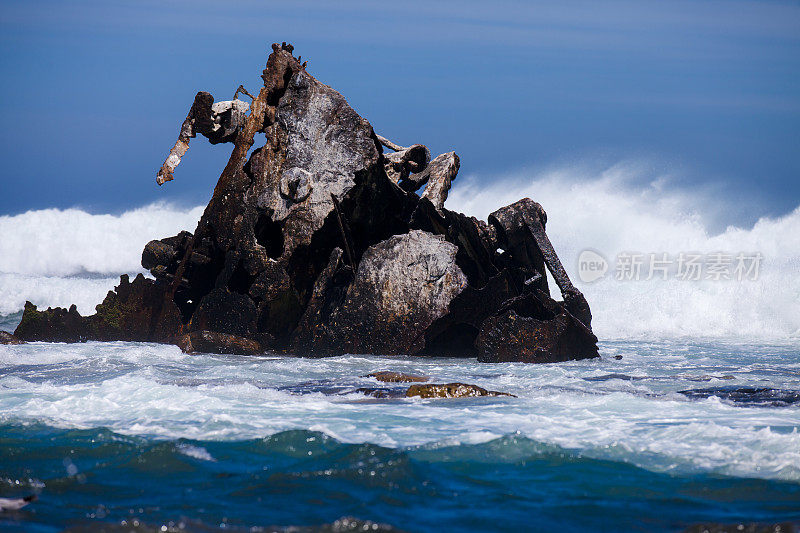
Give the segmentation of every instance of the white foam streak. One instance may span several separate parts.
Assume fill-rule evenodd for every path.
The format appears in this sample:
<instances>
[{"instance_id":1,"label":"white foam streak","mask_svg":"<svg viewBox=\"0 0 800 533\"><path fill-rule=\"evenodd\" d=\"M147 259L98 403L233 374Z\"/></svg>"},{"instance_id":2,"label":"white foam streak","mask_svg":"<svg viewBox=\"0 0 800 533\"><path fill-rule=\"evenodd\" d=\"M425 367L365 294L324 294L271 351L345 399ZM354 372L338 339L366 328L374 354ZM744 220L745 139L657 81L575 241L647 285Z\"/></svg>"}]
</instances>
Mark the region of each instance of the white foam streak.
<instances>
[{"instance_id":1,"label":"white foam streak","mask_svg":"<svg viewBox=\"0 0 800 533\"><path fill-rule=\"evenodd\" d=\"M186 443L180 443L175 447L179 452L189 457L196 459L205 461L216 462L216 460L205 448L196 446Z\"/></svg>"}]
</instances>

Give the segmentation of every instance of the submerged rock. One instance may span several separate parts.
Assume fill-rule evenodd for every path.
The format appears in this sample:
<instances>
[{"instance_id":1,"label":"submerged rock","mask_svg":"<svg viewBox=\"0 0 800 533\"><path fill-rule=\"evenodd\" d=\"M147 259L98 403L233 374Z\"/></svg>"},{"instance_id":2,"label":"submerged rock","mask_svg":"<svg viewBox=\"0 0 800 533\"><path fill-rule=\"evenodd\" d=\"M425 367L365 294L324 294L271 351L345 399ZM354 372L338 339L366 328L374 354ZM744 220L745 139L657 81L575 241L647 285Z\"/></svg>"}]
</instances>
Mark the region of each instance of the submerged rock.
<instances>
[{"instance_id":1,"label":"submerged rock","mask_svg":"<svg viewBox=\"0 0 800 533\"><path fill-rule=\"evenodd\" d=\"M405 390L380 387L358 387L354 392L379 399L396 399L405 398Z\"/></svg>"},{"instance_id":2,"label":"submerged rock","mask_svg":"<svg viewBox=\"0 0 800 533\"><path fill-rule=\"evenodd\" d=\"M391 371L377 371L361 377L371 377L382 382L400 383L415 382L427 382L430 378L426 376L414 375Z\"/></svg>"},{"instance_id":3,"label":"submerged rock","mask_svg":"<svg viewBox=\"0 0 800 533\"><path fill-rule=\"evenodd\" d=\"M475 385L461 383L413 385L405 392L406 397L437 398L457 398L487 396L500 396L517 397L511 394L495 391L491 391Z\"/></svg>"},{"instance_id":4,"label":"submerged rock","mask_svg":"<svg viewBox=\"0 0 800 533\"><path fill-rule=\"evenodd\" d=\"M764 387L715 387L711 388L682 390L678 393L693 399L705 399L713 396L736 405L751 407L785 407L800 403L800 391L794 390L776 389Z\"/></svg>"},{"instance_id":5,"label":"submerged rock","mask_svg":"<svg viewBox=\"0 0 800 533\"><path fill-rule=\"evenodd\" d=\"M201 353L222 354L251 355L257 355L265 352L260 343L254 340L234 335L209 331L194 331L182 336L175 341L184 353L191 354Z\"/></svg>"},{"instance_id":6,"label":"submerged rock","mask_svg":"<svg viewBox=\"0 0 800 533\"><path fill-rule=\"evenodd\" d=\"M252 353L273 350L311 356L365 353L471 357L484 361L550 362L598 356L588 303L571 283L546 234L547 215L541 205L527 198L493 212L486 222L447 210L444 203L461 164L458 155L451 151L433 158L425 145L400 146L376 134L369 122L358 114L338 92L315 79L293 55L293 46L275 44L262 75L264 85L249 104L238 99L241 85L232 100L216 102L211 94L199 91L156 181L160 184L170 181L192 138L201 133L213 144L233 143L232 153L196 230L149 242L142 253L142 264L156 279L124 277L92 316L82 317L75 308L39 310L29 303L15 334L21 339L76 342L90 339L171 342L193 351ZM545 269L550 270L564 301L551 298ZM263 145L251 150L261 132L267 137Z\"/></svg>"},{"instance_id":7,"label":"submerged rock","mask_svg":"<svg viewBox=\"0 0 800 533\"><path fill-rule=\"evenodd\" d=\"M412 385L406 389L400 388L378 387L357 387L354 392L380 399L395 399L417 397L427 399L440 398L494 397L498 396L517 397L511 394L495 391L491 391L475 385L455 382L446 384L418 384ZM380 381L405 383L411 381L427 381L427 377L420 380L392 379Z\"/></svg>"}]
</instances>

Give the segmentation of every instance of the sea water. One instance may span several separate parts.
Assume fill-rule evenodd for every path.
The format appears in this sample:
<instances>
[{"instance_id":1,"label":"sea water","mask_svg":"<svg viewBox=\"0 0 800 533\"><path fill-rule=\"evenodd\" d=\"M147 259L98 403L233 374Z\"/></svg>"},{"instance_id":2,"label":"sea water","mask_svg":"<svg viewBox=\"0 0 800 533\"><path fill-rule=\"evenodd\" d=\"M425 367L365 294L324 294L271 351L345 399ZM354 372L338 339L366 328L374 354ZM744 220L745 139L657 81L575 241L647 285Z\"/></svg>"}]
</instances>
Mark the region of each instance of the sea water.
<instances>
[{"instance_id":1,"label":"sea water","mask_svg":"<svg viewBox=\"0 0 800 533\"><path fill-rule=\"evenodd\" d=\"M350 355L325 359L184 355L174 346L137 343L32 344L0 347L0 490L4 496L38 493L41 499L17 513L0 515L0 527L25 531L56 531L68 526L133 523L148 527L239 528L321 525L349 515L409 531L528 530L677 530L696 522L774 522L800 519L800 368L796 346L731 344L720 342L606 341L601 344L603 359L550 365L481 364L473 360ZM356 391L363 386L399 389L404 385L380 383L365 374L386 369L429 376L434 383L464 381L517 396L461 399L373 399Z\"/></svg>"},{"instance_id":2,"label":"sea water","mask_svg":"<svg viewBox=\"0 0 800 533\"><path fill-rule=\"evenodd\" d=\"M591 303L602 359L546 365L482 364L474 360L354 355L322 359L268 355L261 357L184 355L174 346L139 343L30 344L0 347L0 497L38 494L40 499L17 512L0 514L0 529L23 531L98 530L264 530L334 524L370 529L382 524L406 531L678 531L694 523L800 522L800 211L736 224L741 208L698 193L665 190L657 179L645 189L631 189L626 167L613 167L594 179L555 172L532 181L498 180L498 185L476 189L466 175L447 205L484 218L488 211L527 195L542 203L549 213L548 232L567 269ZM203 209L156 205L116 215L94 215L78 210L47 210L0 217L0 329L14 330L26 299L40 306L77 304L80 312L90 314L123 273L137 274L140 250L148 240L192 229ZM617 252L759 252L765 258L757 281L616 280L613 274L587 285L576 277L576 256L587 246L612 259ZM515 395L464 399L370 398L356 389L382 387L399 397L403 387L363 376L382 369L426 375L435 383L464 382Z\"/></svg>"}]
</instances>

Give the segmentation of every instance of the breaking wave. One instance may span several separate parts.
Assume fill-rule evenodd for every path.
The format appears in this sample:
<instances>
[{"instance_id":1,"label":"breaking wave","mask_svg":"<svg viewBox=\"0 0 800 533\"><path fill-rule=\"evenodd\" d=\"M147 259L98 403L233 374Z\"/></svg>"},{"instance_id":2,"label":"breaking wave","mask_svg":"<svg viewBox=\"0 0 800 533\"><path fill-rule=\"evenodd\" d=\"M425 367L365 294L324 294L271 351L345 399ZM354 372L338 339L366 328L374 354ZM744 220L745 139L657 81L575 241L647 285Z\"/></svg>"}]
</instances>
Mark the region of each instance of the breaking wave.
<instances>
[{"instance_id":1,"label":"breaking wave","mask_svg":"<svg viewBox=\"0 0 800 533\"><path fill-rule=\"evenodd\" d=\"M469 176L452 191L447 207L485 219L492 210L527 196L541 203L548 214L548 233L572 280L585 294L592 307L595 332L605 338L665 338L688 337L739 338L778 341L795 341L800 338L800 234L800 207L779 218L762 217L749 227L730 225L720 232L712 231L724 221L753 214L711 190L670 189L665 179L658 177L647 179L648 169L634 164L620 164L600 172L587 172L577 169L555 170L530 178L510 175L485 185L486 181ZM665 280L619 281L613 273L614 258L622 252L648 254L666 254L673 259L680 253L712 254L716 252L754 254L763 255L757 280L720 280L680 281L672 274ZM610 264L610 270L604 278L591 283L582 283L577 274L579 253L587 249L598 251Z\"/></svg>"},{"instance_id":2,"label":"breaking wave","mask_svg":"<svg viewBox=\"0 0 800 533\"><path fill-rule=\"evenodd\" d=\"M117 215L103 214L91 214L79 209L50 209L30 211L15 216L0 216L0 272L38 276L61 277L92 273L112 274L141 271L140 261L142 249L149 240L173 235L182 230L193 231L203 211L202 207L183 209L165 203L156 203Z\"/></svg>"},{"instance_id":3,"label":"breaking wave","mask_svg":"<svg viewBox=\"0 0 800 533\"><path fill-rule=\"evenodd\" d=\"M647 170L632 164L620 164L599 172L570 168L540 173L532 178L509 175L490 180L483 176L464 176L456 182L447 207L485 219L490 211L527 195L541 203L549 213L548 232L574 282L584 291L593 309L595 330L603 338L627 338L722 337L794 342L800 335L800 208L778 218L762 217L749 227L731 226L716 232L721 216L744 212L744 207L724 200L712 192L668 189L662 178L647 179ZM122 273L138 274L141 250L148 240L173 235L183 229L193 231L203 207L184 209L164 204L155 204L117 215L95 215L76 209L31 211L18 215L0 217L0 314L16 313L28 299L39 305L67 305L74 302L82 313L91 313ZM681 252L762 253L763 259L757 281L680 281L676 280L618 281L613 276L613 260L619 252L666 253L674 256ZM582 284L577 275L577 257L584 248L596 250L612 263L612 271L599 281Z\"/></svg>"},{"instance_id":4,"label":"breaking wave","mask_svg":"<svg viewBox=\"0 0 800 533\"><path fill-rule=\"evenodd\" d=\"M162 203L156 203L117 215L103 214L91 214L79 209L55 209L35 210L12 216L0 216L0 314L6 315L21 310L27 299L40 306L68 306L74 302L82 314L91 314L95 307L118 282L120 273L136 274L143 271L140 264L143 246L152 239L174 235L183 230L194 231L204 207L182 208Z\"/></svg>"}]
</instances>

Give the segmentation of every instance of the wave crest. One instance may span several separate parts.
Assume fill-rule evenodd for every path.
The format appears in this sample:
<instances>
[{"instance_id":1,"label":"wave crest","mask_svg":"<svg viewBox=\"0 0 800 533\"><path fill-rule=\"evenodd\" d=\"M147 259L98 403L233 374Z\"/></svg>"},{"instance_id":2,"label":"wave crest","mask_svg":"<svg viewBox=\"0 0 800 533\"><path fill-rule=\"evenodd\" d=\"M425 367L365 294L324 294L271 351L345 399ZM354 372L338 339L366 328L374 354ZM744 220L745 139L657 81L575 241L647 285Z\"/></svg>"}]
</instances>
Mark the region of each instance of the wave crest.
<instances>
[{"instance_id":1,"label":"wave crest","mask_svg":"<svg viewBox=\"0 0 800 533\"><path fill-rule=\"evenodd\" d=\"M12 216L0 216L0 273L12 273L34 276L65 277L89 273L116 274L141 271L140 260L143 247L150 240L174 235L183 230L193 231L203 211L202 207L183 209L165 203L156 203L117 215L103 214L91 214L77 208L35 210Z\"/></svg>"},{"instance_id":2,"label":"wave crest","mask_svg":"<svg viewBox=\"0 0 800 533\"><path fill-rule=\"evenodd\" d=\"M800 338L800 218L800 207L781 217L761 217L750 228L737 225L721 226L720 221L754 216L745 212L745 206L726 200L713 190L670 189L662 176L648 177L646 168L635 164L620 164L600 172L566 169L554 170L531 178L511 175L492 181L468 176L451 194L447 207L485 219L492 210L527 196L542 204L548 214L548 233L571 278L587 297L594 313L593 327L599 336L607 338L724 337L769 340L795 340ZM581 283L577 275L578 254L587 249L599 251L610 263L621 252L668 254L672 258L682 252L715 253L762 253L760 277L754 281L714 280L682 281L672 278L665 280L617 281L611 272L602 280L592 283ZM726 228L718 233L711 228Z\"/></svg>"},{"instance_id":3,"label":"wave crest","mask_svg":"<svg viewBox=\"0 0 800 533\"><path fill-rule=\"evenodd\" d=\"M142 250L148 241L173 235L182 230L194 231L204 207L182 208L160 202L116 215L104 214L91 214L77 208L35 210L12 216L0 216L0 314L7 315L20 310L27 299L39 306L68 306L75 303L82 314L92 314L95 307L118 282L120 274L144 272L140 264Z\"/></svg>"},{"instance_id":4,"label":"wave crest","mask_svg":"<svg viewBox=\"0 0 800 533\"><path fill-rule=\"evenodd\" d=\"M585 293L593 311L595 331L603 338L627 338L722 337L795 342L800 334L800 207L782 217L762 217L749 227L733 226L714 232L720 221L744 213L747 207L721 198L715 191L669 189L659 175L649 179L643 166L620 164L599 172L571 168L555 170L530 177L511 175L495 178L467 176L456 182L447 206L485 220L490 211L529 195L544 206L549 214L548 232L571 278ZM46 209L0 218L0 314L17 312L28 299L39 305L66 305L75 302L82 313L90 313L115 284L119 273L141 273L140 254L147 241L194 229L203 207L181 209L167 204L154 204L117 215L93 215L77 209ZM577 276L577 256L585 249L597 250L611 262L620 252L667 253L674 256L681 252L760 252L763 256L760 275L756 281L680 281L675 279L642 281L616 281L611 273L595 283L581 283ZM86 272L101 274L86 279Z\"/></svg>"}]
</instances>

